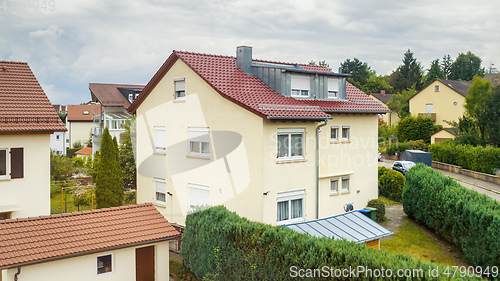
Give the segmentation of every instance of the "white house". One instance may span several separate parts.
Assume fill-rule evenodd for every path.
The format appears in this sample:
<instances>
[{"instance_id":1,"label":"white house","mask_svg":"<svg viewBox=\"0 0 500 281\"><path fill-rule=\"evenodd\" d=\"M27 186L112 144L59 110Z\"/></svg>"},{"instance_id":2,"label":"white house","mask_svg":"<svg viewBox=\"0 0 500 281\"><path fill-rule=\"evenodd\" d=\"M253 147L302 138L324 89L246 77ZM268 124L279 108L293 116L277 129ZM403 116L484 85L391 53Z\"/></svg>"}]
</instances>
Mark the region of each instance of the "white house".
<instances>
[{"instance_id":1,"label":"white house","mask_svg":"<svg viewBox=\"0 0 500 281\"><path fill-rule=\"evenodd\" d=\"M27 63L0 61L0 220L4 219L45 215L50 214L50 135L55 132L64 132L66 129L38 82Z\"/></svg>"},{"instance_id":2,"label":"white house","mask_svg":"<svg viewBox=\"0 0 500 281\"><path fill-rule=\"evenodd\" d=\"M0 221L0 235L1 239L0 256L0 270L3 270L3 280L31 280L35 281L56 280L90 281L95 280L114 280L169 281L169 240L179 237L180 233L150 204L134 205L46 216L12 219Z\"/></svg>"},{"instance_id":3,"label":"white house","mask_svg":"<svg viewBox=\"0 0 500 281\"><path fill-rule=\"evenodd\" d=\"M286 63L252 59L252 47L240 46L235 57L174 51L150 81L128 110L136 114L137 134L137 170L138 202L152 202L169 221L183 225L187 213L198 205L224 205L229 209L252 220L276 225L310 220L342 213L346 204L353 204L355 208L363 208L369 200L377 197L377 160L378 114L388 113L388 109L346 81L348 74L334 73L325 67L306 64Z\"/></svg>"}]
</instances>

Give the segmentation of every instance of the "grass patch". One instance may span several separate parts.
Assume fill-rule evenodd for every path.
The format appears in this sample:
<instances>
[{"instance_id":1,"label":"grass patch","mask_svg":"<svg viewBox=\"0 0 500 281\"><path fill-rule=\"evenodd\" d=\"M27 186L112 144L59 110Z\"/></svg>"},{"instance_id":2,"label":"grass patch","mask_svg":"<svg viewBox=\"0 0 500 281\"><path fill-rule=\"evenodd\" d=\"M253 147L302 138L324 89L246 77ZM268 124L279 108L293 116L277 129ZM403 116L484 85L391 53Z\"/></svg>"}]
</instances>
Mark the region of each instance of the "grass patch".
<instances>
[{"instance_id":1,"label":"grass patch","mask_svg":"<svg viewBox=\"0 0 500 281\"><path fill-rule=\"evenodd\" d=\"M194 274L186 268L185 268L181 262L175 259L171 258L170 257L169 264L170 276L176 281L198 281L198 280Z\"/></svg>"},{"instance_id":2,"label":"grass patch","mask_svg":"<svg viewBox=\"0 0 500 281\"><path fill-rule=\"evenodd\" d=\"M387 206L398 204L402 204L399 202L397 202L380 195L379 195L378 199L384 202L386 206Z\"/></svg>"},{"instance_id":3,"label":"grass patch","mask_svg":"<svg viewBox=\"0 0 500 281\"><path fill-rule=\"evenodd\" d=\"M397 253L406 254L424 261L427 261L449 266L467 266L468 264L463 261L461 254L454 250L445 242L438 243L438 239L431 236L418 226L417 223L407 219L404 224L399 227L399 232L395 233L396 238L388 239L390 240L381 241L381 249L393 253Z\"/></svg>"}]
</instances>

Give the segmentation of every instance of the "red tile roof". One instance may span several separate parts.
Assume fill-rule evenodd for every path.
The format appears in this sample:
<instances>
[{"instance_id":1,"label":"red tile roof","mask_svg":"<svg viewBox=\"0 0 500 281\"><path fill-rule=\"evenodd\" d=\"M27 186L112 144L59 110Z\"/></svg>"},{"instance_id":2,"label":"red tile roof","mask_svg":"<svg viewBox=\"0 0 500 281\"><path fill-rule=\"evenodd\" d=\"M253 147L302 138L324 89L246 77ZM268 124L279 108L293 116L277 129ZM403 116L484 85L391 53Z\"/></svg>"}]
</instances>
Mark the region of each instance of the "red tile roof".
<instances>
[{"instance_id":1,"label":"red tile roof","mask_svg":"<svg viewBox=\"0 0 500 281\"><path fill-rule=\"evenodd\" d=\"M105 106L122 106L126 109L130 106L130 102L122 94L117 88L124 88L139 89L141 90L146 86L142 85L112 84L94 83L89 83L89 88L93 94L93 101L102 103Z\"/></svg>"},{"instance_id":2,"label":"red tile roof","mask_svg":"<svg viewBox=\"0 0 500 281\"><path fill-rule=\"evenodd\" d=\"M0 221L0 270L9 268L76 256L84 254L167 240L178 237L180 233L161 215L151 203L141 204L79 212L29 218L15 219Z\"/></svg>"},{"instance_id":3,"label":"red tile roof","mask_svg":"<svg viewBox=\"0 0 500 281\"><path fill-rule=\"evenodd\" d=\"M67 130L57 114L31 70L27 63L23 62L18 62L0 61L0 133L17 132L44 132L65 131Z\"/></svg>"},{"instance_id":4,"label":"red tile roof","mask_svg":"<svg viewBox=\"0 0 500 281\"><path fill-rule=\"evenodd\" d=\"M88 155L92 155L92 147L85 147L81 149L74 153L77 154Z\"/></svg>"},{"instance_id":5,"label":"red tile roof","mask_svg":"<svg viewBox=\"0 0 500 281\"><path fill-rule=\"evenodd\" d=\"M101 113L100 110L100 105L96 104L92 104L94 105L68 105L67 116L67 120L71 122L80 121L92 121L92 117L95 115L99 115ZM84 111L88 111L88 114L84 114Z\"/></svg>"},{"instance_id":6,"label":"red tile roof","mask_svg":"<svg viewBox=\"0 0 500 281\"><path fill-rule=\"evenodd\" d=\"M322 111L332 112L375 113L389 112L387 108L374 101L367 95L347 82L347 101L305 100L300 100L290 97L286 97L276 92L255 76L246 74L236 66L236 57L202 54L179 51L174 51L146 86L141 95L128 109L133 113L178 58L184 62L222 96L243 107L265 118L306 119L323 119L331 117ZM305 64L299 64L304 70L323 72L331 72L328 68L321 66L316 66ZM253 60L260 62L277 63L263 60ZM296 64L277 62L281 64L292 65Z\"/></svg>"}]
</instances>

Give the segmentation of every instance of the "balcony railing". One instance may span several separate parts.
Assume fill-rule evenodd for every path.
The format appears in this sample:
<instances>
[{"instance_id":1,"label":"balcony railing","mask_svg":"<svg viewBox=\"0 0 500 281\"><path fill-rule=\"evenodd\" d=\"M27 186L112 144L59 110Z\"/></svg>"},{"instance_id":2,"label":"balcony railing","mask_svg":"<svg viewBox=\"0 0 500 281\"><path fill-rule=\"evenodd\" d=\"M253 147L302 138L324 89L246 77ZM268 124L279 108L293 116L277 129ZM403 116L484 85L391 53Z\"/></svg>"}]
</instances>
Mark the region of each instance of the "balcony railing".
<instances>
[{"instance_id":1,"label":"balcony railing","mask_svg":"<svg viewBox=\"0 0 500 281\"><path fill-rule=\"evenodd\" d=\"M436 120L436 113L418 113L418 116L429 117L433 120L434 123Z\"/></svg>"}]
</instances>

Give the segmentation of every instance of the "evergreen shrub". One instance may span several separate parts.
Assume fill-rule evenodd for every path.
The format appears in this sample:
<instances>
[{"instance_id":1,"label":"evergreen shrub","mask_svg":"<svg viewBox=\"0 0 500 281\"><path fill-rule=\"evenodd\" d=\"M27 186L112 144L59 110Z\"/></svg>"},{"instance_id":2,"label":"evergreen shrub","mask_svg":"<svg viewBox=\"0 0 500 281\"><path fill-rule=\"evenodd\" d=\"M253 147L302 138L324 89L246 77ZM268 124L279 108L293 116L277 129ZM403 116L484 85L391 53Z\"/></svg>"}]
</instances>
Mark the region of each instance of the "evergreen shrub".
<instances>
[{"instance_id":1,"label":"evergreen shrub","mask_svg":"<svg viewBox=\"0 0 500 281\"><path fill-rule=\"evenodd\" d=\"M402 194L405 182L405 178L400 172L393 170L388 169L388 171L382 175L379 179L380 194L385 197L398 202L401 202L402 198Z\"/></svg>"}]
</instances>

